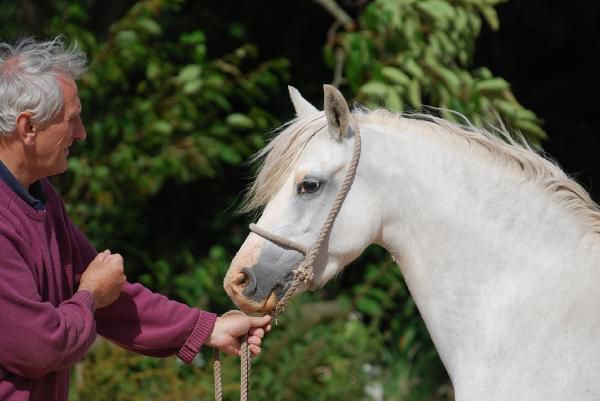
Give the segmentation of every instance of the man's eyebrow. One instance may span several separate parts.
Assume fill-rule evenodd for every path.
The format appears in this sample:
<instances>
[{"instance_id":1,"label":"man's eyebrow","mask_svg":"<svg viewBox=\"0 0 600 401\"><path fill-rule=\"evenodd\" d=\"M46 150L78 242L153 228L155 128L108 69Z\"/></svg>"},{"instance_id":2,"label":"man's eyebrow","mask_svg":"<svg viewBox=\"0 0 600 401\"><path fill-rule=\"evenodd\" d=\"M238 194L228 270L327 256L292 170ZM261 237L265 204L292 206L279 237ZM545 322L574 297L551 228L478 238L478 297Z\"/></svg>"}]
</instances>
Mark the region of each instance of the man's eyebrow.
<instances>
[{"instance_id":1,"label":"man's eyebrow","mask_svg":"<svg viewBox=\"0 0 600 401\"><path fill-rule=\"evenodd\" d=\"M69 118L67 119L72 119L77 117L81 115L82 110L83 109L79 108L70 113L67 117Z\"/></svg>"}]
</instances>

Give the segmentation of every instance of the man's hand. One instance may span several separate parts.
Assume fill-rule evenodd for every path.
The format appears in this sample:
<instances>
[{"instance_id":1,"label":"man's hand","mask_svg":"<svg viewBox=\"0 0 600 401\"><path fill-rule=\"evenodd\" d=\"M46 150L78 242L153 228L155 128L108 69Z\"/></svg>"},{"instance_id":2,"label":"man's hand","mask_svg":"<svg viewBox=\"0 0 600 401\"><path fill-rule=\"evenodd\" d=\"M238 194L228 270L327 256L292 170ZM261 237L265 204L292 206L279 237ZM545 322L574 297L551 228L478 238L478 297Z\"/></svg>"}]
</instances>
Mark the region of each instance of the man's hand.
<instances>
[{"instance_id":1,"label":"man's hand","mask_svg":"<svg viewBox=\"0 0 600 401\"><path fill-rule=\"evenodd\" d=\"M85 290L90 291L94 299L98 309L106 307L115 301L119 295L126 278L124 274L123 259L120 254L111 254L107 249L106 251L99 253L86 269L81 278L78 290Z\"/></svg>"},{"instance_id":2,"label":"man's hand","mask_svg":"<svg viewBox=\"0 0 600 401\"><path fill-rule=\"evenodd\" d=\"M256 357L261 351L261 343L265 333L271 330L271 324L270 326L271 317L267 315L262 317L250 317L240 313L217 317L213 331L207 343L207 345L217 348L229 354L240 356L240 337L244 335L248 335L248 343L251 354Z\"/></svg>"}]
</instances>

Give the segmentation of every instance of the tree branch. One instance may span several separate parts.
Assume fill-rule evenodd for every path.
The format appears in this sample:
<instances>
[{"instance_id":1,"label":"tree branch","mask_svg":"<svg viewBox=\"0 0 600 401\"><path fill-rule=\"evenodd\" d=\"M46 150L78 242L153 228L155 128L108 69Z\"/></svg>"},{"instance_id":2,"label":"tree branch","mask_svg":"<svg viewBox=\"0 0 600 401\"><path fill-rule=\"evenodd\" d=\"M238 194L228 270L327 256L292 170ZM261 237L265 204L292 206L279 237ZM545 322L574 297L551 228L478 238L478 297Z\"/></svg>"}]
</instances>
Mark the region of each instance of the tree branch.
<instances>
[{"instance_id":1,"label":"tree branch","mask_svg":"<svg viewBox=\"0 0 600 401\"><path fill-rule=\"evenodd\" d=\"M314 0L324 8L338 21L343 25L345 29L350 31L354 29L354 20L337 4L335 0Z\"/></svg>"}]
</instances>

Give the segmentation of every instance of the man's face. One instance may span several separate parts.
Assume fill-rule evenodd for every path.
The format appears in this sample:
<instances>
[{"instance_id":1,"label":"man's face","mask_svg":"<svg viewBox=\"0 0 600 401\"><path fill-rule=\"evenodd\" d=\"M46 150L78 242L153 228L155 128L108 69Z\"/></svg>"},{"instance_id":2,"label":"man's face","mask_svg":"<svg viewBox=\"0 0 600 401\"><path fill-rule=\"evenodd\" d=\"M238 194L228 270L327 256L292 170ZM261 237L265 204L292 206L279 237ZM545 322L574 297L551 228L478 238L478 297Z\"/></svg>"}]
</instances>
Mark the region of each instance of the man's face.
<instances>
[{"instance_id":1,"label":"man's face","mask_svg":"<svg viewBox=\"0 0 600 401\"><path fill-rule=\"evenodd\" d=\"M67 167L67 158L69 154L69 148L75 141L86 137L86 132L80 116L81 112L81 104L78 95L77 87L74 81L70 79L60 77L58 80L60 88L63 94L64 103L62 108L56 117L50 122L36 128L35 155L30 166L32 171L33 175L40 178L55 175L66 171Z\"/></svg>"}]
</instances>

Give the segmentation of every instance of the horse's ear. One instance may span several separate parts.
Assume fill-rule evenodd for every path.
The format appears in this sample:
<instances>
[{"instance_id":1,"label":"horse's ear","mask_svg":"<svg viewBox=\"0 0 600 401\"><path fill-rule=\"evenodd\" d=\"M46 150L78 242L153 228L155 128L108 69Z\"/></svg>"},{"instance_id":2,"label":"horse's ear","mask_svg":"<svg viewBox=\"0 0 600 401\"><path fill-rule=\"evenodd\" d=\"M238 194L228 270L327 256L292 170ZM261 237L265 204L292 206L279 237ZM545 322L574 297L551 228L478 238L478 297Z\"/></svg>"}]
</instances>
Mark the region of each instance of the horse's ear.
<instances>
[{"instance_id":1,"label":"horse's ear","mask_svg":"<svg viewBox=\"0 0 600 401\"><path fill-rule=\"evenodd\" d=\"M318 113L318 109L316 108L306 100L302 96L298 90L294 87L288 86L289 93L297 115L299 117L305 117L312 114Z\"/></svg>"},{"instance_id":2,"label":"horse's ear","mask_svg":"<svg viewBox=\"0 0 600 401\"><path fill-rule=\"evenodd\" d=\"M350 135L350 112L347 103L345 99L338 89L331 85L324 85L324 107L330 134L339 140L344 138Z\"/></svg>"}]
</instances>

